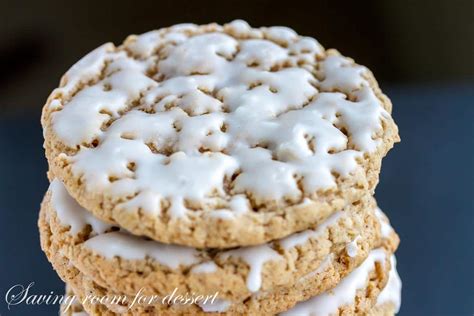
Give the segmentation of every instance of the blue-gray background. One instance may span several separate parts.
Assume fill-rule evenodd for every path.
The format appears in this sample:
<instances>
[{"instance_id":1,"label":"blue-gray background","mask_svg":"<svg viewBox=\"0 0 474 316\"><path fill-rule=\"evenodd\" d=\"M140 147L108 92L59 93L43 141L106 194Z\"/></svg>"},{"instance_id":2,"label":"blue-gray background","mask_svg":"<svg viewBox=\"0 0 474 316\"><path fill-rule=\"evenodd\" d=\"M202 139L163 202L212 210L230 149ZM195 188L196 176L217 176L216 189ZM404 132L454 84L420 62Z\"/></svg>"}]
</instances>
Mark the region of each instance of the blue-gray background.
<instances>
[{"instance_id":1,"label":"blue-gray background","mask_svg":"<svg viewBox=\"0 0 474 316\"><path fill-rule=\"evenodd\" d=\"M93 2L83 1L65 6L62 1L54 0L47 5L36 1L1 1L0 7L0 47L0 315L57 315L58 306L14 306L8 311L4 297L8 288L16 284L36 283L32 292L38 294L63 293L63 285L40 250L36 221L40 202L48 185L39 119L41 106L63 72L83 54L107 40L121 41L127 33L140 32L184 21L205 22L214 21L223 22L242 16L255 25L287 24L301 33L314 36L328 47L337 47L344 53L371 68L394 104L394 117L399 126L402 139L384 161L379 185L376 191L377 202L387 214L402 240L397 254L399 271L403 281L403 300L400 315L474 315L474 211L473 206L474 154L473 7L473 1L411 1L409 5L396 1L353 2L349 4L327 1L300 4L294 1L290 8L278 7L270 1L209 1L192 3L178 0L147 3L139 8L131 2L115 1L113 7Z\"/></svg>"}]
</instances>

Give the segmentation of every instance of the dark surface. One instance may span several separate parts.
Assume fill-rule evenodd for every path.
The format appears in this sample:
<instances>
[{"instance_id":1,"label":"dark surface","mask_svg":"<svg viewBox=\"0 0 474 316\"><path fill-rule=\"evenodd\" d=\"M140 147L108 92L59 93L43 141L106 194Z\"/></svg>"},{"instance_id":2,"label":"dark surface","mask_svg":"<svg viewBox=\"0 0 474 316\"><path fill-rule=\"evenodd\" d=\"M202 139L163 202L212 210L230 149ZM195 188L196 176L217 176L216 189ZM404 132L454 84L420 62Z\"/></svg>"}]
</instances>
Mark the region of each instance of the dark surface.
<instances>
[{"instance_id":1,"label":"dark surface","mask_svg":"<svg viewBox=\"0 0 474 316\"><path fill-rule=\"evenodd\" d=\"M474 148L473 134L474 100L474 89L472 85L459 85L420 87L393 87L384 89L394 102L394 116L400 128L402 140L384 161L381 180L377 190L377 196L380 206L388 215L401 237L402 242L397 254L399 271L403 281L403 300L400 315L472 315L474 311L474 293L473 204L472 200L474 172L473 168ZM42 135L38 112L36 117L19 117L0 120L0 180L0 315L57 315L58 306L13 306L9 312L5 303L5 293L10 286L20 283L26 285L33 281L37 283L31 292L38 294L46 294L52 291L58 294L63 293L63 285L40 250L36 221L40 201L47 188L46 163L42 147Z\"/></svg>"},{"instance_id":2,"label":"dark surface","mask_svg":"<svg viewBox=\"0 0 474 316\"><path fill-rule=\"evenodd\" d=\"M300 34L315 37L326 48L335 47L347 56L375 71L378 80L394 83L473 80L474 73L474 0L426 0L404 1L393 0L341 1L322 0L292 1L285 5L273 0L209 0L201 1L179 0L143 0L139 1L119 0L108 1L86 0L77 1L51 0L1 0L0 8L0 115L30 111L35 106L40 95L43 99L56 86L61 75L78 59L94 48L110 40L119 45L128 34L137 34L182 22L205 23L213 22L226 23L237 18L246 19L252 26L284 25L292 28Z\"/></svg>"}]
</instances>

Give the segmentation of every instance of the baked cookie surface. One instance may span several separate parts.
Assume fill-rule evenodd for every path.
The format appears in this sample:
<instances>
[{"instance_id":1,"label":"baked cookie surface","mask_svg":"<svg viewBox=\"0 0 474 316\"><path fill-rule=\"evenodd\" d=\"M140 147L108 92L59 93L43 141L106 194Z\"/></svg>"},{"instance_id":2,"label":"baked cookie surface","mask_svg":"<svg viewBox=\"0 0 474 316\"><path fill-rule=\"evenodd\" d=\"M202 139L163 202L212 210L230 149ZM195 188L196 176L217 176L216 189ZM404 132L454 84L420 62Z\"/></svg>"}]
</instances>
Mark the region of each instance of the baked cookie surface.
<instances>
[{"instance_id":1,"label":"baked cookie surface","mask_svg":"<svg viewBox=\"0 0 474 316\"><path fill-rule=\"evenodd\" d=\"M274 315L288 310L288 313L295 315L302 315L298 309L301 301L311 299L310 287L313 283L310 277L304 280L296 286L284 290L273 292L266 292L238 304L223 300L219 300L203 305L190 304L186 305L165 305L158 303L153 305L143 304L128 305L112 302L113 298L123 297L123 294L101 287L80 272L69 278L67 273L60 266L57 271L68 280L68 284L72 287L80 300L85 302L84 308L92 314L151 315L216 315L220 313L227 315ZM366 279L360 280L353 292L353 296L345 300L346 305L339 307L347 311L353 311L352 315L362 315L375 305L377 297L387 282L390 265L389 260L383 261L381 257L375 262L369 257L370 265L363 266ZM102 303L98 302L91 302L91 297L110 297ZM131 303L135 297L131 296L126 301ZM362 313L353 313L357 307ZM327 296L319 304L324 304ZM356 269L352 273L360 274ZM68 272L75 268L69 267ZM320 295L325 296L326 292ZM358 303L350 304L357 301Z\"/></svg>"},{"instance_id":2,"label":"baked cookie surface","mask_svg":"<svg viewBox=\"0 0 474 316\"><path fill-rule=\"evenodd\" d=\"M296 315L300 316L309 315L315 316L350 315L390 316L397 313L400 305L401 291L401 283L396 268L394 256L380 248L371 251L368 257L358 268L353 271L333 289L302 302L285 304L279 306L290 306L288 310L281 313L281 315ZM128 315L144 313L146 308L119 306L100 304L90 304L90 300L84 298L88 292L98 296L111 295L111 293L99 287L89 280L84 280L84 275L79 273L68 280L75 287L75 293L70 289L66 292L70 295L76 295L78 304L72 305L70 310L65 310L65 306L62 307L62 315L76 315L85 311L80 303L84 302L91 314L111 315L120 314ZM219 312L226 313L228 306L221 301L210 306L206 309L202 307L192 306L185 308L173 308L166 306L150 308L146 311L150 314L180 315L204 315ZM254 315L270 315L282 308L275 308L267 312L262 309L246 310L246 314ZM288 293L285 293L284 298L275 294L273 298L276 302L288 300ZM386 258L390 256L390 262Z\"/></svg>"},{"instance_id":3,"label":"baked cookie surface","mask_svg":"<svg viewBox=\"0 0 474 316\"><path fill-rule=\"evenodd\" d=\"M282 27L251 28L242 20L223 25L179 25L130 37L120 46L105 44L84 57L63 76L60 87L53 91L43 109L42 124L44 129L46 154L52 174L62 180L73 197L102 220L118 225L137 235L145 235L158 241L202 248L221 248L259 244L300 231L325 220L334 212L372 192L377 182L382 158L399 138L397 128L390 115L391 102L383 95L370 71L333 50L326 50L314 39L300 36L290 29Z\"/></svg>"},{"instance_id":4,"label":"baked cookie surface","mask_svg":"<svg viewBox=\"0 0 474 316\"><path fill-rule=\"evenodd\" d=\"M371 251L363 263L349 274L334 288L313 298L311 287L319 282L318 280L312 281L316 274L312 274L300 279L293 287L273 292L262 292L243 302L237 303L224 300L216 300L213 304L199 305L193 304L189 305L138 304L132 305L125 303L117 304L118 297L123 298L124 294L100 286L74 267L73 263L57 251L52 254L52 263L59 274L69 285L74 291L80 301L84 303L84 309L92 315L206 315L210 314L223 313L230 315L240 314L251 315L272 315L282 312L291 315L359 315L389 315L393 314L395 304L393 299L397 292L391 291L392 296L387 295L379 303L379 299L390 285L391 272L394 267L390 262L390 253L381 247ZM92 297L109 297L101 302L93 301ZM123 302L133 302L133 296L128 296ZM373 310L374 304L378 309Z\"/></svg>"},{"instance_id":5,"label":"baked cookie surface","mask_svg":"<svg viewBox=\"0 0 474 316\"><path fill-rule=\"evenodd\" d=\"M392 244L398 245L397 234L382 236L380 221L374 213L375 202L371 197L356 206L335 213L327 220L315 228L293 234L282 239L256 246L250 246L227 250L210 249L202 250L184 246L169 245L130 234L98 219L73 200L59 180L53 180L42 204L41 215L48 220L40 221L40 226L46 226L42 231L50 231L48 241L80 270L100 286L114 289L121 293L132 295L141 290L148 295L165 295L177 288L179 292L193 292L207 294L219 291L222 298L244 301L258 292L268 292L280 287L287 288L322 265L327 265L313 280L319 280L311 288L313 295L335 286L340 280L363 261L371 249L380 244L386 239L393 239Z\"/></svg>"}]
</instances>

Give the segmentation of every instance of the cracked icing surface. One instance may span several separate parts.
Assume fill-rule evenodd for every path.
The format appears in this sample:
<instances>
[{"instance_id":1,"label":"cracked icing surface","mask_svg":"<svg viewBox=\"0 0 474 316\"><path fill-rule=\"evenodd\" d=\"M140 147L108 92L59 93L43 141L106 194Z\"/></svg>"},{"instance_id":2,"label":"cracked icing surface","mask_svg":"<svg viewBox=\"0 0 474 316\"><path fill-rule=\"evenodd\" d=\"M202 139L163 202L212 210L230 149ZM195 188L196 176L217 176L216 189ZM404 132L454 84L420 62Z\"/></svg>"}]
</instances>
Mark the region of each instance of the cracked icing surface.
<instances>
[{"instance_id":1,"label":"cracked icing surface","mask_svg":"<svg viewBox=\"0 0 474 316\"><path fill-rule=\"evenodd\" d=\"M288 28L276 27L252 29L243 20L224 25L180 25L129 38L121 47L105 44L84 57L65 74L60 87L53 91L44 109L45 146L52 172L64 181L74 198L101 218L157 240L201 247L228 247L258 243L287 235L322 220L348 200L353 201L360 197L360 191L370 189L377 180L368 178L369 168L376 177L381 158L397 139L396 127L389 114L390 105L378 89L367 69L334 52L324 50L315 39L299 36ZM312 200L311 213L285 218L285 212L296 212L305 199ZM234 222L227 227L205 232L198 228L203 225L218 225L223 221ZM215 216L217 210L230 216ZM247 235L245 229L256 231Z\"/></svg>"},{"instance_id":2,"label":"cracked icing surface","mask_svg":"<svg viewBox=\"0 0 474 316\"><path fill-rule=\"evenodd\" d=\"M82 208L71 198L59 180L53 180L43 203L41 212L47 215L52 236L50 240L56 244L62 254L67 256L81 270L102 286L132 295L143 288L145 292L151 295L162 295L177 288L181 291L188 290L201 293L212 293L219 290L223 298L243 300L259 292L282 286L287 287L310 274L312 279L321 280L311 291L315 293L333 286L345 275L363 261L372 247L381 242L378 222L371 209L375 206L366 200L356 208L337 212L319 226L263 245L244 247L231 250L199 250L189 247L169 245L132 235L123 230L117 231L110 226L104 230L101 224L106 225ZM356 236L360 236L357 242L357 254L353 257L347 256L345 248ZM338 272L331 276L331 265L339 265Z\"/></svg>"}]
</instances>

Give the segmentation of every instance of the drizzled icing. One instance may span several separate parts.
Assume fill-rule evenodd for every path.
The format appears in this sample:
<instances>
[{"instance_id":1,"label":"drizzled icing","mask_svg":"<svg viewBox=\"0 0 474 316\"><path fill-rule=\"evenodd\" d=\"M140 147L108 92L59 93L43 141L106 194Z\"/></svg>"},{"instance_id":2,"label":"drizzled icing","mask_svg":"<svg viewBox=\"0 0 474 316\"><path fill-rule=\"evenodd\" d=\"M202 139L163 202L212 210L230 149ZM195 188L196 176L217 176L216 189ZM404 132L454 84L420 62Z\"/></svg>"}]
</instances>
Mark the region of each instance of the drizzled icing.
<instances>
[{"instance_id":1,"label":"drizzled icing","mask_svg":"<svg viewBox=\"0 0 474 316\"><path fill-rule=\"evenodd\" d=\"M353 258L358 255L357 254L359 249L358 250L357 242L360 238L360 235L357 236L357 237L346 245L346 251L349 256Z\"/></svg>"},{"instance_id":2,"label":"drizzled icing","mask_svg":"<svg viewBox=\"0 0 474 316\"><path fill-rule=\"evenodd\" d=\"M248 202L244 195L236 195L231 198L229 205L229 209L217 209L209 214L210 217L225 219L233 219L249 211L249 207Z\"/></svg>"},{"instance_id":3,"label":"drizzled icing","mask_svg":"<svg viewBox=\"0 0 474 316\"><path fill-rule=\"evenodd\" d=\"M394 231L383 212L379 209L381 208L376 207L374 211L377 218L379 222L381 227L381 231L382 237L388 238L392 233Z\"/></svg>"},{"instance_id":4,"label":"drizzled icing","mask_svg":"<svg viewBox=\"0 0 474 316\"><path fill-rule=\"evenodd\" d=\"M154 259L161 264L170 268L175 269L181 265L188 266L197 263L201 260L198 256L199 252L193 248L160 243L135 236L125 232L116 231L99 235L87 240L84 244L85 247L98 252L105 257L110 259L116 256L133 260L141 260L150 257Z\"/></svg>"},{"instance_id":5,"label":"drizzled icing","mask_svg":"<svg viewBox=\"0 0 474 316\"><path fill-rule=\"evenodd\" d=\"M394 304L395 308L395 313L398 313L400 308L401 302L401 297L402 283L400 278L396 269L396 257L392 254L391 261L391 269L389 275L388 283L379 295L377 299L377 305L382 305L388 303Z\"/></svg>"},{"instance_id":6,"label":"drizzled icing","mask_svg":"<svg viewBox=\"0 0 474 316\"><path fill-rule=\"evenodd\" d=\"M107 258L119 257L131 260L140 260L149 257L166 266L173 269L183 266L191 266L191 273L213 273L218 271L218 267L214 261L203 261L203 251L190 247L171 245L149 240L130 234L123 230L119 231L108 231L111 226L96 218L80 205L69 195L64 186L59 180L53 180L50 186L51 198L54 209L61 224L71 226L70 234L77 234L85 225L92 225L91 237L82 245ZM307 242L311 239L316 239L330 226L334 225L345 216L347 212L337 212L313 230L309 230L272 242L257 246L246 247L220 252L218 255L221 260L236 258L243 260L249 267L247 278L247 286L250 292L256 292L261 288L262 280L262 270L267 262L284 259L284 257L275 250L276 245L288 251Z\"/></svg>"},{"instance_id":7,"label":"drizzled icing","mask_svg":"<svg viewBox=\"0 0 474 316\"><path fill-rule=\"evenodd\" d=\"M93 233L102 234L112 227L112 226L98 219L88 212L83 209L68 193L60 180L55 179L50 183L51 201L52 205L56 213L62 224L70 226L70 233L74 235L81 231L84 226L91 225Z\"/></svg>"},{"instance_id":8,"label":"drizzled icing","mask_svg":"<svg viewBox=\"0 0 474 316\"><path fill-rule=\"evenodd\" d=\"M195 248L165 244L145 239L128 233L124 231L108 231L112 226L96 218L90 213L79 205L67 192L64 186L59 180L55 179L50 183L51 202L59 220L62 224L70 226L70 234L74 235L81 231L87 225L91 225L93 236L84 243L84 246L102 255L107 258L112 258L116 256L131 260L139 260L151 257L161 264L173 269L177 268L181 265L188 266L200 262L199 253Z\"/></svg>"},{"instance_id":9,"label":"drizzled icing","mask_svg":"<svg viewBox=\"0 0 474 316\"><path fill-rule=\"evenodd\" d=\"M262 245L247 247L243 247L235 250L227 251L219 255L224 259L231 257L237 257L242 259L248 264L250 269L247 278L247 288L252 292L257 292L260 288L262 284L262 271L264 263L273 260L282 260L283 258L280 254L273 249L267 244Z\"/></svg>"},{"instance_id":10,"label":"drizzled icing","mask_svg":"<svg viewBox=\"0 0 474 316\"><path fill-rule=\"evenodd\" d=\"M203 311L204 312L209 313L213 312L222 313L226 312L231 305L231 301L222 299L216 299L212 302L208 301L205 303L198 303L198 305Z\"/></svg>"},{"instance_id":11,"label":"drizzled icing","mask_svg":"<svg viewBox=\"0 0 474 316\"><path fill-rule=\"evenodd\" d=\"M366 259L362 264L348 275L332 290L314 297L306 301L298 303L294 307L279 315L318 316L331 315L337 312L338 308L349 304L354 303L357 290L362 288L367 284L369 275L375 268L374 264L377 262L384 264L386 258L386 254L384 250L379 248L371 251Z\"/></svg>"},{"instance_id":12,"label":"drizzled icing","mask_svg":"<svg viewBox=\"0 0 474 316\"><path fill-rule=\"evenodd\" d=\"M380 306L387 303L394 304L395 308L395 313L398 313L401 305L401 294L402 284L396 268L396 259L393 254L390 259L391 263L391 267L387 284L377 298L376 306ZM232 304L230 300L216 299L212 305L209 301L205 304L198 304L201 309L205 312L218 312L222 313L227 311ZM288 314L289 315L297 314L295 315L315 315L320 316L325 314L318 314L316 308L312 311L304 310L293 310L299 307L297 306L307 302L300 303L292 309L280 315ZM73 315L88 315L86 312L77 312ZM308 275L307 278L313 277L312 275Z\"/></svg>"},{"instance_id":13,"label":"drizzled icing","mask_svg":"<svg viewBox=\"0 0 474 316\"><path fill-rule=\"evenodd\" d=\"M190 272L199 274L202 273L212 273L216 272L218 268L216 264L214 262L210 261L211 262L205 262L195 266L190 270L192 271Z\"/></svg>"},{"instance_id":14,"label":"drizzled icing","mask_svg":"<svg viewBox=\"0 0 474 316\"><path fill-rule=\"evenodd\" d=\"M109 44L100 47L82 59L65 74L61 87L55 90L50 100L52 130L61 142L71 148L80 148L74 155L61 154L70 164L74 175L82 178L88 191L102 192L111 197L126 197L131 199L119 206L126 210L141 210L157 215L161 214L163 204L171 217L180 218L188 215L187 201L203 209L213 209L217 201L225 206L218 209L224 219L234 219L228 214L236 211L229 197L238 194L259 204L271 201L294 204L322 189L335 186L335 174L346 178L358 168L357 158L376 149L380 142L374 135L382 129L381 120L390 118L364 76L366 69L341 56L326 56L322 47L312 38L298 36L293 30L282 27L252 29L244 21L235 21L224 26L199 26L186 24L147 33L126 41L123 47L117 48Z\"/></svg>"}]
</instances>

